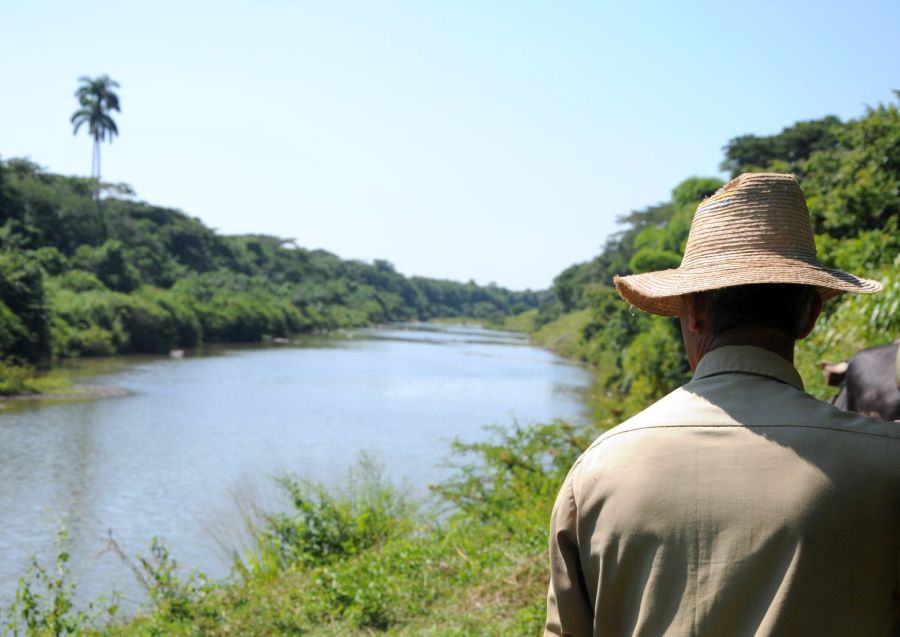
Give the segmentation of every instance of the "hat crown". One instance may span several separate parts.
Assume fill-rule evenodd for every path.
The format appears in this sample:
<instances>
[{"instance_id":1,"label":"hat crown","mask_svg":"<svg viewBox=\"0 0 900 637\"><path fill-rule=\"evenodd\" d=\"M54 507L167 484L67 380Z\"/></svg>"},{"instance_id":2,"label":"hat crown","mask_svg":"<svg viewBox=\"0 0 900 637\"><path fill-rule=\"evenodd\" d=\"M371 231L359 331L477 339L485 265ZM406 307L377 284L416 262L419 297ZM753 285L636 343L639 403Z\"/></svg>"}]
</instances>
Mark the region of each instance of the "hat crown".
<instances>
[{"instance_id":1,"label":"hat crown","mask_svg":"<svg viewBox=\"0 0 900 637\"><path fill-rule=\"evenodd\" d=\"M767 255L810 262L816 262L816 251L810 216L802 190L793 175L767 173L748 173L735 178L701 203L698 207L692 220L681 268L702 267L714 262L741 260Z\"/></svg>"},{"instance_id":2,"label":"hat crown","mask_svg":"<svg viewBox=\"0 0 900 637\"><path fill-rule=\"evenodd\" d=\"M692 222L683 260L679 268L614 277L615 285L621 296L634 306L663 316L677 316L681 310L683 295L728 287L767 283L796 284L816 287L823 300L844 292L874 293L883 288L877 281L859 278L849 273L828 268L816 259L815 242L809 213L803 193L793 175L750 173L738 176L699 205Z\"/></svg>"}]
</instances>

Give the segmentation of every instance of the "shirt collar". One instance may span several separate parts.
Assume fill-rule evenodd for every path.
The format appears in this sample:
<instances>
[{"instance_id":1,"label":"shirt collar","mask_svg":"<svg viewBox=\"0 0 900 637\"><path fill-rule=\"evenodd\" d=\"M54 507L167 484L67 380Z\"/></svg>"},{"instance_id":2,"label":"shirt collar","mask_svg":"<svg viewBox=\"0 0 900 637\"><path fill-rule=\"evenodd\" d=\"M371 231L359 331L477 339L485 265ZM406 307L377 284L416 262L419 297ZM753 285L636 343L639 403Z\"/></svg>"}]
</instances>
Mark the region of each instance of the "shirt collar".
<instances>
[{"instance_id":1,"label":"shirt collar","mask_svg":"<svg viewBox=\"0 0 900 637\"><path fill-rule=\"evenodd\" d=\"M790 362L771 351L757 347L740 345L742 346L723 346L709 352L700 360L695 371L694 380L719 374L734 372L763 375L794 386L801 390L805 388L798 372Z\"/></svg>"}]
</instances>

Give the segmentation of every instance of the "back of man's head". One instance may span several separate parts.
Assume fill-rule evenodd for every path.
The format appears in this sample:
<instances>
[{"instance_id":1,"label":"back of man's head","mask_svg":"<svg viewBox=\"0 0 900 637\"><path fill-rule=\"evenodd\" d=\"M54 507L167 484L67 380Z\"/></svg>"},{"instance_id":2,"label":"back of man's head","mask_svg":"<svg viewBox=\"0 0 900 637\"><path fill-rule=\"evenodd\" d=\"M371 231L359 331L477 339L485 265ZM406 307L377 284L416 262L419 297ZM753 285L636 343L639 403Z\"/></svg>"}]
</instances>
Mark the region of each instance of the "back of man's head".
<instances>
[{"instance_id":1,"label":"back of man's head","mask_svg":"<svg viewBox=\"0 0 900 637\"><path fill-rule=\"evenodd\" d=\"M712 336L717 337L735 329L756 327L776 329L794 340L798 339L806 326L818 292L814 286L795 284L767 283L729 287L698 293L704 300L708 309Z\"/></svg>"}]
</instances>

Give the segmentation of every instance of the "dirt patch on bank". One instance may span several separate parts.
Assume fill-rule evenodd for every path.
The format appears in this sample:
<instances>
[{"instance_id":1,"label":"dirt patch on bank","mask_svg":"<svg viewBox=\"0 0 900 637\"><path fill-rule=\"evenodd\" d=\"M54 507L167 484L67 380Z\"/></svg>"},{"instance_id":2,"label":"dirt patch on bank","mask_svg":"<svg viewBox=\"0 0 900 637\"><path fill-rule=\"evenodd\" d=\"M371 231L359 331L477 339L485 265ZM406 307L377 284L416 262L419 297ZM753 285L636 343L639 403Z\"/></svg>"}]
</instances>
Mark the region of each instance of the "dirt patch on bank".
<instances>
[{"instance_id":1,"label":"dirt patch on bank","mask_svg":"<svg viewBox=\"0 0 900 637\"><path fill-rule=\"evenodd\" d=\"M119 387L100 385L85 385L75 384L63 392L57 392L22 394L7 396L0 396L0 409L4 409L7 403L14 403L36 401L52 401L85 400L120 397L130 395L130 391Z\"/></svg>"}]
</instances>

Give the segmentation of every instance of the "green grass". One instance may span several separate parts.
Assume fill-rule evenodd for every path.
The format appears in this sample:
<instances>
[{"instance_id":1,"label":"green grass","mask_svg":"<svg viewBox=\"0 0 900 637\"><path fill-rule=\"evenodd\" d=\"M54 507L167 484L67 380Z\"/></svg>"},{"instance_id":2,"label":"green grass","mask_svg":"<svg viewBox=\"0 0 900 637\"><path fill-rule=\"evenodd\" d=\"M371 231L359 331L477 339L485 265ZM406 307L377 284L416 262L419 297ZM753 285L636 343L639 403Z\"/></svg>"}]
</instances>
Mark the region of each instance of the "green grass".
<instances>
[{"instance_id":1,"label":"green grass","mask_svg":"<svg viewBox=\"0 0 900 637\"><path fill-rule=\"evenodd\" d=\"M468 317L436 317L428 319L428 322L437 324L458 325L475 325L482 326L489 322L484 319L479 319Z\"/></svg>"},{"instance_id":2,"label":"green grass","mask_svg":"<svg viewBox=\"0 0 900 637\"><path fill-rule=\"evenodd\" d=\"M534 308L513 316L505 317L496 327L503 330L527 333L531 333L535 331L535 321L538 315L538 309Z\"/></svg>"},{"instance_id":3,"label":"green grass","mask_svg":"<svg viewBox=\"0 0 900 637\"><path fill-rule=\"evenodd\" d=\"M540 328L531 335L532 342L536 344L547 348L563 356L584 360L585 343L582 335L585 327L590 320L590 310L581 310L565 314Z\"/></svg>"},{"instance_id":4,"label":"green grass","mask_svg":"<svg viewBox=\"0 0 900 637\"><path fill-rule=\"evenodd\" d=\"M5 361L0 361L0 396L22 396L48 394L62 394L74 392L69 373L64 370L57 370L38 372L34 368Z\"/></svg>"}]
</instances>

